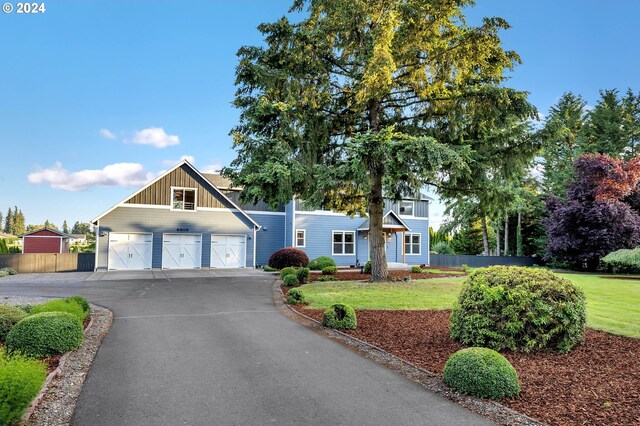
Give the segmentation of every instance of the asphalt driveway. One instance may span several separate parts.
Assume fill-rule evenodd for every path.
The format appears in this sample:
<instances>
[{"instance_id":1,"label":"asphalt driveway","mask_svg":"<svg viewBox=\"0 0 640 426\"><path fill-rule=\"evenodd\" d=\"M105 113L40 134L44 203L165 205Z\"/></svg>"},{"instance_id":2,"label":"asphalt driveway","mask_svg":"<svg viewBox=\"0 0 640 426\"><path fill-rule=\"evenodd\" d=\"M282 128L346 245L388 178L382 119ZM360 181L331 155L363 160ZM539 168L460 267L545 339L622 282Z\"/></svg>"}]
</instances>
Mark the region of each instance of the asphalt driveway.
<instances>
[{"instance_id":1,"label":"asphalt driveway","mask_svg":"<svg viewBox=\"0 0 640 426\"><path fill-rule=\"evenodd\" d=\"M82 294L92 302L110 308L114 313L114 322L98 353L82 392L75 416L76 425L299 425L303 424L324 425L484 425L490 422L375 363L285 317L276 310L271 298L272 275L248 271L237 276L103 281L69 280L52 283L45 280L0 281L0 295L19 295L60 296Z\"/></svg>"}]
</instances>

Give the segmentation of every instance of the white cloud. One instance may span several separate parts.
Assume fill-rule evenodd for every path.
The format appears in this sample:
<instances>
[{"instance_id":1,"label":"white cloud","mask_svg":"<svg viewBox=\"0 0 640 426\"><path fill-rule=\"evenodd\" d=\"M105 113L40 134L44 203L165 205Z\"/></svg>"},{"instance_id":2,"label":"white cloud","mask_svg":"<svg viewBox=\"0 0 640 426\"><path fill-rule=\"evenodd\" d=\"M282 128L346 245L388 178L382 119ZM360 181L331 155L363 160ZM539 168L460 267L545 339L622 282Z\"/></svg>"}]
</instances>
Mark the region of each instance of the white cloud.
<instances>
[{"instance_id":1,"label":"white cloud","mask_svg":"<svg viewBox=\"0 0 640 426\"><path fill-rule=\"evenodd\" d=\"M216 163L212 163L214 164L207 165L203 167L201 171L204 173L219 173L222 168L223 168L223 165Z\"/></svg>"},{"instance_id":2,"label":"white cloud","mask_svg":"<svg viewBox=\"0 0 640 426\"><path fill-rule=\"evenodd\" d=\"M164 160L161 164L165 167L172 167L179 163L180 163L184 160L188 160L187 161L192 164L195 164L195 157L188 155L184 155L179 158L180 159L174 160Z\"/></svg>"},{"instance_id":3,"label":"white cloud","mask_svg":"<svg viewBox=\"0 0 640 426\"><path fill-rule=\"evenodd\" d=\"M100 135L106 139L114 140L117 138L115 134L108 129L104 128L103 128L99 130L100 134Z\"/></svg>"},{"instance_id":4,"label":"white cloud","mask_svg":"<svg viewBox=\"0 0 640 426\"><path fill-rule=\"evenodd\" d=\"M147 128L142 130L135 132L135 136L129 142L136 144L151 145L157 148L164 148L168 146L178 145L180 142L178 135L168 135L163 128Z\"/></svg>"},{"instance_id":5,"label":"white cloud","mask_svg":"<svg viewBox=\"0 0 640 426\"><path fill-rule=\"evenodd\" d=\"M117 163L105 166L103 169L87 170L72 172L64 168L60 162L56 162L51 168L40 168L27 176L28 181L35 184L49 184L51 188L69 191L82 191L95 186L117 186L134 188L139 187L147 183L158 175L147 171L140 163Z\"/></svg>"}]
</instances>

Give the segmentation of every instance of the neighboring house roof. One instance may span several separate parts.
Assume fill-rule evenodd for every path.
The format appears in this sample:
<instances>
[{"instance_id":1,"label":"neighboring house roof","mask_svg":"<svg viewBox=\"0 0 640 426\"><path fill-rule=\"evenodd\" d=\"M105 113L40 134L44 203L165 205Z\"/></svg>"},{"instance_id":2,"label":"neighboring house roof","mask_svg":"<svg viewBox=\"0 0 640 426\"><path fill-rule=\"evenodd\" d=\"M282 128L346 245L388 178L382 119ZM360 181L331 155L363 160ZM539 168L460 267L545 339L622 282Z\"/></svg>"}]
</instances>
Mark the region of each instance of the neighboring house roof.
<instances>
[{"instance_id":1,"label":"neighboring house roof","mask_svg":"<svg viewBox=\"0 0 640 426\"><path fill-rule=\"evenodd\" d=\"M396 213L390 210L383 217L383 229L392 229L403 228L408 231L412 231L406 224ZM369 219L366 219L358 228L359 231L364 231L369 230Z\"/></svg>"},{"instance_id":2,"label":"neighboring house roof","mask_svg":"<svg viewBox=\"0 0 640 426\"><path fill-rule=\"evenodd\" d=\"M21 235L20 237L23 237L35 234L44 231L48 231L58 235L63 238L70 238L71 236L60 231L44 227L46 228L41 228Z\"/></svg>"},{"instance_id":3,"label":"neighboring house roof","mask_svg":"<svg viewBox=\"0 0 640 426\"><path fill-rule=\"evenodd\" d=\"M13 238L17 238L18 237L12 234L9 234L1 232L0 233L0 238L9 238L9 239Z\"/></svg>"},{"instance_id":4,"label":"neighboring house roof","mask_svg":"<svg viewBox=\"0 0 640 426\"><path fill-rule=\"evenodd\" d=\"M218 188L214 183L201 173L190 163L186 160L184 160L175 166L144 186L115 205L92 220L92 224L96 224L98 220L106 215L118 207L125 205L126 201L143 191L160 180L165 176L177 169L185 165L191 169L200 177L207 182L220 197L226 201L241 214L246 218L257 228L261 228L261 226ZM218 174L213 176L219 176Z\"/></svg>"},{"instance_id":5,"label":"neighboring house roof","mask_svg":"<svg viewBox=\"0 0 640 426\"><path fill-rule=\"evenodd\" d=\"M211 183L220 189L241 189L232 186L232 181L224 177L219 174L211 173L202 173L203 176Z\"/></svg>"},{"instance_id":6,"label":"neighboring house roof","mask_svg":"<svg viewBox=\"0 0 640 426\"><path fill-rule=\"evenodd\" d=\"M87 238L85 234L70 234L70 237L77 240L85 239Z\"/></svg>"}]
</instances>

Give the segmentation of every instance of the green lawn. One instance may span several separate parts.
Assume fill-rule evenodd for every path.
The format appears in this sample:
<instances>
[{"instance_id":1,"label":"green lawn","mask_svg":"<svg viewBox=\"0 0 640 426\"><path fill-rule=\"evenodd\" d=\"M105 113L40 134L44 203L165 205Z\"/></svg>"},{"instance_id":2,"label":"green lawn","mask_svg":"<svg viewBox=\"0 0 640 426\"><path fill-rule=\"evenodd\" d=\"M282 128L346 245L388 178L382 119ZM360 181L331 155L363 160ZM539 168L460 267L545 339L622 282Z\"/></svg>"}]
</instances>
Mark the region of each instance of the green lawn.
<instances>
[{"instance_id":1,"label":"green lawn","mask_svg":"<svg viewBox=\"0 0 640 426\"><path fill-rule=\"evenodd\" d=\"M303 286L303 290L312 308L325 308L336 302L346 303L358 309L450 309L457 297L464 279L455 277L413 281L409 283L376 284L337 282L317 282ZM583 287L587 297L588 326L615 334L640 338L640 280L602 278L601 274L560 274Z\"/></svg>"}]
</instances>

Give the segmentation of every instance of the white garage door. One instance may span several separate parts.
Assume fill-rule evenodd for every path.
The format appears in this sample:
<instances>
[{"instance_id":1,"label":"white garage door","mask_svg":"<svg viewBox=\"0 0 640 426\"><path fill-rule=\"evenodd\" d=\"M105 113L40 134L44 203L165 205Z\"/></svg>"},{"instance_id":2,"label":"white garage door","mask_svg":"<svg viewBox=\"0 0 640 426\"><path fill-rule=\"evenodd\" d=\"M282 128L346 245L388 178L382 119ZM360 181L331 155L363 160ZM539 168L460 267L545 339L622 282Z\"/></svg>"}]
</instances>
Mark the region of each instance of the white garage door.
<instances>
[{"instance_id":1,"label":"white garage door","mask_svg":"<svg viewBox=\"0 0 640 426\"><path fill-rule=\"evenodd\" d=\"M244 235L240 236L211 235L211 268L243 268L247 265L245 263L246 249L246 238Z\"/></svg>"},{"instance_id":2,"label":"white garage door","mask_svg":"<svg viewBox=\"0 0 640 426\"><path fill-rule=\"evenodd\" d=\"M152 265L152 234L126 233L109 233L108 270L136 270L151 269Z\"/></svg>"},{"instance_id":3,"label":"white garage door","mask_svg":"<svg viewBox=\"0 0 640 426\"><path fill-rule=\"evenodd\" d=\"M202 238L200 234L193 235L177 234L163 234L163 242L162 269L197 269L201 268Z\"/></svg>"}]
</instances>

